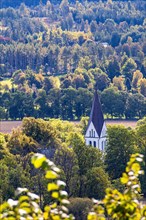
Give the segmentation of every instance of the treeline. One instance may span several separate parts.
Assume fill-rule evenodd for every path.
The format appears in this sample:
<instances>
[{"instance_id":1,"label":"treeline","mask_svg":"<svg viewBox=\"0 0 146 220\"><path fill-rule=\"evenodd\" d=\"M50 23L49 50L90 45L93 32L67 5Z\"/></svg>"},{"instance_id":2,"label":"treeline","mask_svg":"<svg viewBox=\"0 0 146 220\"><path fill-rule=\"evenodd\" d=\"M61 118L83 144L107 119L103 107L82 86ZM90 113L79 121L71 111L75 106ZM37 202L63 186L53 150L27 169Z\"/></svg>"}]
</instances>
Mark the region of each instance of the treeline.
<instances>
[{"instance_id":1,"label":"treeline","mask_svg":"<svg viewBox=\"0 0 146 220\"><path fill-rule=\"evenodd\" d=\"M132 80L132 84L128 81L122 78L114 77L112 84L108 76L99 69L90 69L88 72L84 69L77 69L75 74L70 74L60 77L60 78L52 76L43 76L42 73L36 74L29 69L26 72L18 71L13 74L11 85L3 85L0 96L1 102L1 106L0 111L2 119L14 119L12 120L21 119L27 116L32 116L38 118L61 118L65 120L80 120L81 117L89 115L90 113L94 90L93 84L98 88L98 92L100 96L103 112L108 118L114 117L130 119L137 118L141 118L146 115L146 81L140 71L135 71Z\"/></svg>"},{"instance_id":2,"label":"treeline","mask_svg":"<svg viewBox=\"0 0 146 220\"><path fill-rule=\"evenodd\" d=\"M15 198L14 192L17 187L27 187L33 192L39 195L41 199L40 204L41 208L52 201L46 189L48 181L44 177L43 172L38 171L31 166L30 159L33 153L38 152L43 153L61 169L61 177L66 183L66 189L73 204L70 208L77 217L86 216L86 212L82 212L86 206L91 208L92 204L90 198L101 199L104 197L106 187L118 188L122 193L125 188L121 184L119 180L125 168L131 154L138 152L144 155L144 162L142 165L142 169L146 172L146 157L145 153L146 129L146 118L145 118L138 122L136 129L133 130L122 126L112 126L108 127L107 147L106 152L104 155L96 148L90 146L86 146L85 144L83 135L87 125L87 118L82 118L81 122L75 126L74 123L54 119L47 121L43 121L42 119L26 118L23 121L21 129L16 129L10 134L0 134L1 141L0 144L0 159L1 179L0 184L1 192L0 197L1 201L5 201L9 198ZM140 179L141 183L142 193L146 197L146 173ZM76 197L84 198L82 199L77 199ZM83 199L86 197L90 199Z\"/></svg>"}]
</instances>

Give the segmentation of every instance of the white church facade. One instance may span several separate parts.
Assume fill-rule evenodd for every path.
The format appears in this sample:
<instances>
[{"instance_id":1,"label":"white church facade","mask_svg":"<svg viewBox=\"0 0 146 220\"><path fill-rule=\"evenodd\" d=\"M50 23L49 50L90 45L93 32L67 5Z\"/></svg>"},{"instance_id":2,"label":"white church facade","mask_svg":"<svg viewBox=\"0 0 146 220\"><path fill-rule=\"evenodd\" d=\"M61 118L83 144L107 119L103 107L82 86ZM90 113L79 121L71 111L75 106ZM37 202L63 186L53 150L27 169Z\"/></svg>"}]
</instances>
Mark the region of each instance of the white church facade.
<instances>
[{"instance_id":1,"label":"white church facade","mask_svg":"<svg viewBox=\"0 0 146 220\"><path fill-rule=\"evenodd\" d=\"M99 149L102 151L106 150L105 149L106 143L107 130L103 115L100 101L98 95L96 90L94 96L92 107L88 124L85 136L85 139L86 145L90 145Z\"/></svg>"}]
</instances>

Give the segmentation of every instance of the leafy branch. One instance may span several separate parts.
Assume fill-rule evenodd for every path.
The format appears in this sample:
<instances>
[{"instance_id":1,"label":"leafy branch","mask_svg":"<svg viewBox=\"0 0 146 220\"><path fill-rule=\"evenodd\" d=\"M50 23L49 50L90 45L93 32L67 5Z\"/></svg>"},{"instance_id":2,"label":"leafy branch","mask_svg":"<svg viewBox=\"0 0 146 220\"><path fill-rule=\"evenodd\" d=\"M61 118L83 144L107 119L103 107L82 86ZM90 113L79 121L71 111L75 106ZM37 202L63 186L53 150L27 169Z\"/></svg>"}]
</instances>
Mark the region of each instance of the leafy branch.
<instances>
[{"instance_id":1,"label":"leafy branch","mask_svg":"<svg viewBox=\"0 0 146 220\"><path fill-rule=\"evenodd\" d=\"M140 187L140 183L138 178L140 174L143 174L143 171L141 169L140 162L144 161L143 160L143 155L137 153L132 155L129 162L127 163L126 172L122 174L121 180L120 178L122 184L125 185L125 190L123 194L121 193L116 189L106 189L106 195L104 199L100 202L96 200L94 200L94 204L95 204L92 212L90 212L88 216L88 220L105 220L108 215L110 219L123 220L145 220L146 218L146 206L145 206L139 201L141 189Z\"/></svg>"}]
</instances>

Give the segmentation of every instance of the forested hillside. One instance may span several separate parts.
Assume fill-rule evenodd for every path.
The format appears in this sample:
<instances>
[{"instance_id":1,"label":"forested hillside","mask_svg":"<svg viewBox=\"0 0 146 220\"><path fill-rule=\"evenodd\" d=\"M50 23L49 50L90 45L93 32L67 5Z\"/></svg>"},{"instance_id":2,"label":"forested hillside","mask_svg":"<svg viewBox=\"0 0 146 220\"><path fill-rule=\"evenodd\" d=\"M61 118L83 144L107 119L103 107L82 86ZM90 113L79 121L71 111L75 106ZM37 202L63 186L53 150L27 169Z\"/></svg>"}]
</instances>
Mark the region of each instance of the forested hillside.
<instances>
[{"instance_id":1,"label":"forested hillside","mask_svg":"<svg viewBox=\"0 0 146 220\"><path fill-rule=\"evenodd\" d=\"M47 2L25 1L26 5L20 1L8 1L2 1L0 12L0 68L1 94L2 104L0 110L2 119L21 119L25 116L46 117L59 117L63 119L74 120L78 120L82 116L89 115L94 88L95 84L98 89L101 99L104 114L108 117L141 118L146 115L146 43L145 30L146 20L145 15L146 5L146 1L102 1L96 2L92 1L70 2L64 0L60 3L57 1ZM18 6L13 8L4 6ZM31 7L27 6L28 2Z\"/></svg>"}]
</instances>

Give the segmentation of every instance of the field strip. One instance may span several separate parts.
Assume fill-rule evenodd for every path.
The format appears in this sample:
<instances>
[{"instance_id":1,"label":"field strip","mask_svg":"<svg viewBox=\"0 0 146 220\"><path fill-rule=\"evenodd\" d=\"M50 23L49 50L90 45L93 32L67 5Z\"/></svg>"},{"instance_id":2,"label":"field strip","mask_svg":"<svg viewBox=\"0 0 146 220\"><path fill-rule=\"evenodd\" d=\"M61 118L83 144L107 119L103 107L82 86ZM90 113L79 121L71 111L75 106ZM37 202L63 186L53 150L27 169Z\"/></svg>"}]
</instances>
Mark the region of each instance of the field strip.
<instances>
[{"instance_id":1,"label":"field strip","mask_svg":"<svg viewBox=\"0 0 146 220\"><path fill-rule=\"evenodd\" d=\"M5 133L9 133L14 129L18 127L21 127L22 123L22 121L1 121L0 124L0 132ZM123 126L128 127L135 128L136 126L137 121L135 120L136 121L124 120L105 120L106 124L109 125L125 125ZM77 123L79 122L74 122Z\"/></svg>"}]
</instances>

